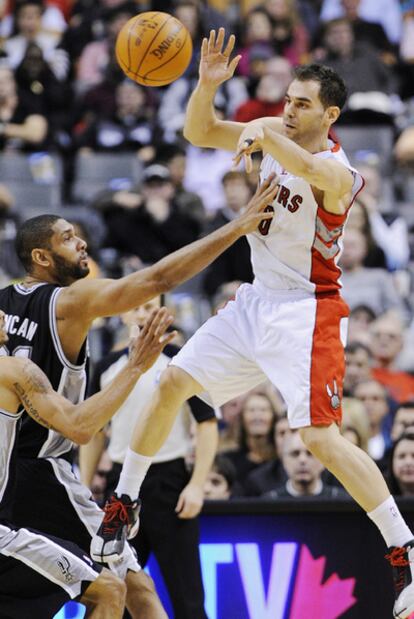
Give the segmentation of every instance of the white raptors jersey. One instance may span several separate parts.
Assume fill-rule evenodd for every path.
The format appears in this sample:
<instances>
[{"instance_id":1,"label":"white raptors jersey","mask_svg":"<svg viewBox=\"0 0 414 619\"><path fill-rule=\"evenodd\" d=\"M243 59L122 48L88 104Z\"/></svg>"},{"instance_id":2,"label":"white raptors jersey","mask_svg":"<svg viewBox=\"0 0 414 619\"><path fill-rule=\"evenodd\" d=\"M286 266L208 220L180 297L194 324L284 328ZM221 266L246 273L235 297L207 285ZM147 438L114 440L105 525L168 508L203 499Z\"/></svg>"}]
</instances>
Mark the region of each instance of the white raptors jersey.
<instances>
[{"instance_id":1,"label":"white raptors jersey","mask_svg":"<svg viewBox=\"0 0 414 619\"><path fill-rule=\"evenodd\" d=\"M341 286L339 280L341 272L337 264L342 248L341 239L348 212L341 215L329 213L317 203L310 184L302 178L295 176L283 169L281 165L269 155L264 156L261 166L260 179L262 183L272 172L276 173L280 187L273 203L266 210L274 209L275 215L272 220L262 220L257 231L247 236L251 248L253 269L256 280L266 287L272 289L302 289L312 292L326 292L338 290ZM329 149L313 156L325 159L333 158L341 162L352 172L354 178L350 206L364 184L362 177L350 164L342 148L329 140Z\"/></svg>"}]
</instances>

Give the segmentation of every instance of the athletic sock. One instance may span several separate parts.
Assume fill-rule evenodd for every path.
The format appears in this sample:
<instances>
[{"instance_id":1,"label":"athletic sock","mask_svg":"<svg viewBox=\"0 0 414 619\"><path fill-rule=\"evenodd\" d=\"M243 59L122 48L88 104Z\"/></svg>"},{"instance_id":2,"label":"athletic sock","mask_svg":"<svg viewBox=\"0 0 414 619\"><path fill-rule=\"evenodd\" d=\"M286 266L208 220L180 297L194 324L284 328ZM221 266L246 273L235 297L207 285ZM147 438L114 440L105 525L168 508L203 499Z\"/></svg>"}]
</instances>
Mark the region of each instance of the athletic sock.
<instances>
[{"instance_id":1,"label":"athletic sock","mask_svg":"<svg viewBox=\"0 0 414 619\"><path fill-rule=\"evenodd\" d=\"M128 448L124 461L118 484L115 491L119 498L122 494L126 494L133 500L137 499L143 481L152 462L152 457L149 457L141 455Z\"/></svg>"},{"instance_id":2,"label":"athletic sock","mask_svg":"<svg viewBox=\"0 0 414 619\"><path fill-rule=\"evenodd\" d=\"M395 502L394 498L391 496L372 511L366 514L374 522L380 531L388 547L393 546L401 547L413 539L413 535L402 516L398 507Z\"/></svg>"}]
</instances>

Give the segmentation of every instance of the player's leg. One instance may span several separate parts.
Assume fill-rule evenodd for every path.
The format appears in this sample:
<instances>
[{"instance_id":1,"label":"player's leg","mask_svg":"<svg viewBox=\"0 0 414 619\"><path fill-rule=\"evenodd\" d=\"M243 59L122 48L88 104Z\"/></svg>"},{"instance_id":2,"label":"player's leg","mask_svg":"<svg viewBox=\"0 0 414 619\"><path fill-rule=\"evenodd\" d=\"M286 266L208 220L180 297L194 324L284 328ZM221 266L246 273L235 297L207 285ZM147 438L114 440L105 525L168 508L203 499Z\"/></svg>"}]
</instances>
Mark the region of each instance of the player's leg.
<instances>
[{"instance_id":1,"label":"player's leg","mask_svg":"<svg viewBox=\"0 0 414 619\"><path fill-rule=\"evenodd\" d=\"M167 619L167 615L162 605L156 592L154 584L151 578L142 570L138 572L128 571L125 581L127 587L126 606L132 619Z\"/></svg>"},{"instance_id":2,"label":"player's leg","mask_svg":"<svg viewBox=\"0 0 414 619\"><path fill-rule=\"evenodd\" d=\"M338 427L341 421L341 402L343 379L345 369L343 328L348 310L340 297L314 299L314 314L308 310L307 314L314 322L311 333L305 328L302 346L307 355L302 354L301 365L295 373L290 373L286 400L291 427L300 428L302 439L308 448L341 482L349 493L361 506L378 527L391 551L390 559L403 573L397 574L397 580L401 583L402 589L397 590L397 601L394 609L395 617L406 618L414 609L414 587L409 561L414 560L414 545L413 536L401 515L379 469L367 454L341 436ZM303 385L303 402L294 395L299 392ZM304 321L303 312L299 308L297 315Z\"/></svg>"},{"instance_id":3,"label":"player's leg","mask_svg":"<svg viewBox=\"0 0 414 619\"><path fill-rule=\"evenodd\" d=\"M88 610L88 616L92 619L122 619L125 605L126 595L126 586L123 581L110 571L104 568L97 578L88 586L80 598L80 602L85 604Z\"/></svg>"},{"instance_id":4,"label":"player's leg","mask_svg":"<svg viewBox=\"0 0 414 619\"><path fill-rule=\"evenodd\" d=\"M265 379L262 371L258 368L249 351L242 343L251 338L251 333L244 320L244 312L238 311L236 302L232 302L216 316L207 321L185 345L164 372L150 406L135 428L130 447L127 452L116 491L105 506L105 517L91 544L91 555L95 560L104 562L119 555L127 537L132 538L138 529L139 502L138 497L139 491L152 460L152 456L159 450L170 431L178 411L187 398L205 393L216 407L254 387Z\"/></svg>"}]
</instances>

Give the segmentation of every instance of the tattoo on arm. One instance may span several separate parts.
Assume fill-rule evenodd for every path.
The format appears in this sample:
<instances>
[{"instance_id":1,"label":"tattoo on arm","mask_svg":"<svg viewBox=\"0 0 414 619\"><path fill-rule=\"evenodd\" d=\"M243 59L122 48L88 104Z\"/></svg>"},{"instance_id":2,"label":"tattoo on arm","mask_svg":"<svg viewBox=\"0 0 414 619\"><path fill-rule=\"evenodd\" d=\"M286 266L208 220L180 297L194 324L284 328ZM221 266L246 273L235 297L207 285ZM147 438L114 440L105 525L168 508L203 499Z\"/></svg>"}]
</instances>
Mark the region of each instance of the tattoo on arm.
<instances>
[{"instance_id":1,"label":"tattoo on arm","mask_svg":"<svg viewBox=\"0 0 414 619\"><path fill-rule=\"evenodd\" d=\"M44 373L32 362L28 361L23 368L24 377L28 384L28 387L34 390L35 392L43 394L46 393L52 389L50 382Z\"/></svg>"},{"instance_id":2,"label":"tattoo on arm","mask_svg":"<svg viewBox=\"0 0 414 619\"><path fill-rule=\"evenodd\" d=\"M33 363L29 361L23 366L23 371L22 382L14 382L14 387L19 398L28 413L33 419L46 428L54 430L55 428L43 417L41 415L33 403L31 397L31 393L40 394L50 393L52 389L51 385L45 374Z\"/></svg>"}]
</instances>

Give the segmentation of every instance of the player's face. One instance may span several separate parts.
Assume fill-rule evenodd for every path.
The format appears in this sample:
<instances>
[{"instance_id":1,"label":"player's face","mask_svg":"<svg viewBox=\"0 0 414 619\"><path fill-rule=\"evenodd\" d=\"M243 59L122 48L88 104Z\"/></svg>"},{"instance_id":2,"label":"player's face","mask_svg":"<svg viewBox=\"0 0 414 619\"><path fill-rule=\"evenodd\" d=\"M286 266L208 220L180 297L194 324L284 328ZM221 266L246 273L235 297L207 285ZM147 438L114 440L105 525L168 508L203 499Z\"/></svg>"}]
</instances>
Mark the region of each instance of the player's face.
<instances>
[{"instance_id":1,"label":"player's face","mask_svg":"<svg viewBox=\"0 0 414 619\"><path fill-rule=\"evenodd\" d=\"M283 127L285 135L294 141L300 143L313 139L324 131L330 125L328 112L329 108L325 109L319 98L320 84L315 81L305 81L293 80L289 86L285 98L285 105L283 115Z\"/></svg>"},{"instance_id":2,"label":"player's face","mask_svg":"<svg viewBox=\"0 0 414 619\"><path fill-rule=\"evenodd\" d=\"M82 239L75 235L74 227L64 219L59 219L53 226L54 233L51 239L51 249L50 254L53 272L57 282L61 285L65 286L85 277L89 274L88 255L86 250L87 246L86 242Z\"/></svg>"},{"instance_id":3,"label":"player's face","mask_svg":"<svg viewBox=\"0 0 414 619\"><path fill-rule=\"evenodd\" d=\"M3 346L8 340L9 339L6 331L5 314L1 309L0 311L0 346Z\"/></svg>"}]
</instances>

